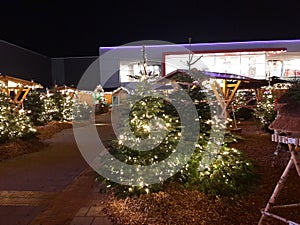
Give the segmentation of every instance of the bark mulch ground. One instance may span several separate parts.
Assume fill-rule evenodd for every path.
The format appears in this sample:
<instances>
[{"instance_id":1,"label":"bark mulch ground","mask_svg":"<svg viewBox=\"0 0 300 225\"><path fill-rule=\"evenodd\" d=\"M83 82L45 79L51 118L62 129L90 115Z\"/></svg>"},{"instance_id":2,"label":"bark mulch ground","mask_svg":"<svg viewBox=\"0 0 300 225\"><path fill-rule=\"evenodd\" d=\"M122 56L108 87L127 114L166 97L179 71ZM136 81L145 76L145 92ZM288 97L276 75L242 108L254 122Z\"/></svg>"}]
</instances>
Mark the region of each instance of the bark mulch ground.
<instances>
[{"instance_id":1,"label":"bark mulch ground","mask_svg":"<svg viewBox=\"0 0 300 225\"><path fill-rule=\"evenodd\" d=\"M198 191L188 191L177 185L168 187L166 190L157 193L122 199L118 199L112 196L102 203L106 206L106 212L117 225L131 225L135 224L156 225L164 224L181 225L250 225L257 224L261 216L260 209L265 207L273 191L275 186L285 167L288 156L288 152L282 152L276 158L273 154L278 144L271 141L271 134L265 132L259 129L254 121L242 121L239 126L242 130L241 135L245 139L237 143L235 143L230 146L244 151L248 156L257 165L259 177L258 183L246 194L236 199L220 197L213 199ZM300 202L300 181L296 171L292 170L289 176L285 187L280 194L276 202L277 204L294 203ZM278 214L298 223L300 222L299 207L278 210ZM264 220L264 224L270 224L275 225L286 224L274 219L268 218Z\"/></svg>"}]
</instances>

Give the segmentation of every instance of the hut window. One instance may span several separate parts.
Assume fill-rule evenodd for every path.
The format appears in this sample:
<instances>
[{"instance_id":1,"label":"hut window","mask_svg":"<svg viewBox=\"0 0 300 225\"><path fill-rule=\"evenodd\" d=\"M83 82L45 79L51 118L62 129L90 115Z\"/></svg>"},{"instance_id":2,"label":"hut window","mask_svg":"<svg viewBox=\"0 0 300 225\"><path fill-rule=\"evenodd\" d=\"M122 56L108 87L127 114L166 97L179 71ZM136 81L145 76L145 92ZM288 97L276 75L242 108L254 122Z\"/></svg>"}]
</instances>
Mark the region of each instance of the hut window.
<instances>
[{"instance_id":1,"label":"hut window","mask_svg":"<svg viewBox=\"0 0 300 225\"><path fill-rule=\"evenodd\" d=\"M112 100L113 105L119 105L119 96L114 96L113 95Z\"/></svg>"}]
</instances>

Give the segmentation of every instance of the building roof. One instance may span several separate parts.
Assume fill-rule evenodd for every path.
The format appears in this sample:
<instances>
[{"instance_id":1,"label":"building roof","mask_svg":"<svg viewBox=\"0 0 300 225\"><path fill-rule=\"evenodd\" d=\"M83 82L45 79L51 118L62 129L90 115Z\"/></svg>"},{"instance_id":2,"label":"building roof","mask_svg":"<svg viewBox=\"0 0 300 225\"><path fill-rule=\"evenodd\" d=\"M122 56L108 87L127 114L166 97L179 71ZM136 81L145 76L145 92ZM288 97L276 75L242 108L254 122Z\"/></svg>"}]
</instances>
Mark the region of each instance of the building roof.
<instances>
[{"instance_id":1,"label":"building roof","mask_svg":"<svg viewBox=\"0 0 300 225\"><path fill-rule=\"evenodd\" d=\"M78 89L76 87L72 86L63 85L55 88L55 89L59 91L62 90L72 90L76 91Z\"/></svg>"},{"instance_id":2,"label":"building roof","mask_svg":"<svg viewBox=\"0 0 300 225\"><path fill-rule=\"evenodd\" d=\"M128 95L130 92L130 90L128 88L121 86L119 87L113 91L112 92L113 95L121 91L125 91Z\"/></svg>"}]
</instances>

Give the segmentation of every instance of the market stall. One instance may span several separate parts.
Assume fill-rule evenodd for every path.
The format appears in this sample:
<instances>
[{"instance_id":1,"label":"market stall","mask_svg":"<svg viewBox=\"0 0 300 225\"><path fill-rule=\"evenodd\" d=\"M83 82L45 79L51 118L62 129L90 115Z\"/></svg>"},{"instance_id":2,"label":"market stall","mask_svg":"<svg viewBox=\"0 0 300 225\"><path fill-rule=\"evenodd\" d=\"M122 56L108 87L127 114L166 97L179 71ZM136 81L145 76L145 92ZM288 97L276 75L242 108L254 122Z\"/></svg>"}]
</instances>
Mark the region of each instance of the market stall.
<instances>
[{"instance_id":1,"label":"market stall","mask_svg":"<svg viewBox=\"0 0 300 225\"><path fill-rule=\"evenodd\" d=\"M0 81L1 91L7 95L11 97L13 103L17 105L17 107L21 107L24 100L31 89L40 89L44 87L40 84L33 81L29 81L22 79L6 75L0 75Z\"/></svg>"},{"instance_id":2,"label":"market stall","mask_svg":"<svg viewBox=\"0 0 300 225\"><path fill-rule=\"evenodd\" d=\"M285 186L287 178L292 169L295 168L300 178L300 161L299 157L300 135L300 88L293 88L282 95L278 102L276 107L278 114L275 120L270 124L269 128L275 131L272 137L272 141L282 144L286 144L288 146L289 154L289 160L265 208L261 210L262 215L258 224L261 225L265 217L271 217L286 223L290 225L298 225L300 224L283 217L273 212L272 213L272 209L289 208L294 211L296 207L300 208L300 203L287 204L281 205L276 205L276 201L280 193Z\"/></svg>"}]
</instances>

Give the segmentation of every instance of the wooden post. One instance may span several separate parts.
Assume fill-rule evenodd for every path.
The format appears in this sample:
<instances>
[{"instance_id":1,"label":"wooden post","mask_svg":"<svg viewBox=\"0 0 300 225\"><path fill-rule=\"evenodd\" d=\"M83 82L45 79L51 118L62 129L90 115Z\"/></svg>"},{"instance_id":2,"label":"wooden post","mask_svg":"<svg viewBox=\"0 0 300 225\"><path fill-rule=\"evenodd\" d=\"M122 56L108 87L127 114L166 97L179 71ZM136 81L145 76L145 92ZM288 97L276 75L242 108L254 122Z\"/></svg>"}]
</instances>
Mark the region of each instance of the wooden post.
<instances>
[{"instance_id":1,"label":"wooden post","mask_svg":"<svg viewBox=\"0 0 300 225\"><path fill-rule=\"evenodd\" d=\"M237 84L235 84L234 88L229 97L227 97L229 98L225 100L227 101L226 107L228 107L228 105L232 102L235 95L242 81L240 79L239 81L238 79Z\"/></svg>"},{"instance_id":2,"label":"wooden post","mask_svg":"<svg viewBox=\"0 0 300 225\"><path fill-rule=\"evenodd\" d=\"M224 79L223 82L222 93L223 91L223 97L224 95L226 99L227 92L228 90L227 91L228 86L227 88L227 83L228 83L226 79Z\"/></svg>"},{"instance_id":3,"label":"wooden post","mask_svg":"<svg viewBox=\"0 0 300 225\"><path fill-rule=\"evenodd\" d=\"M228 114L226 109L226 105L224 100L224 96L221 95L223 94L221 89L219 85L215 80L211 85L212 90L214 93L222 109L221 117L222 116L226 116L226 118L228 118Z\"/></svg>"},{"instance_id":4,"label":"wooden post","mask_svg":"<svg viewBox=\"0 0 300 225\"><path fill-rule=\"evenodd\" d=\"M3 93L4 93L8 96L9 96L8 81L7 77L5 76L3 76L2 80L4 83Z\"/></svg>"},{"instance_id":5,"label":"wooden post","mask_svg":"<svg viewBox=\"0 0 300 225\"><path fill-rule=\"evenodd\" d=\"M18 108L20 108L27 95L31 89L32 88L27 88L26 87L25 92L22 97L18 102L17 104Z\"/></svg>"},{"instance_id":6,"label":"wooden post","mask_svg":"<svg viewBox=\"0 0 300 225\"><path fill-rule=\"evenodd\" d=\"M270 209L275 208L283 208L288 207L299 206L299 204L282 205L274 206L275 203L281 190L282 190L286 181L291 168L295 165L295 167L300 178L300 163L297 157L297 152L296 151L298 147L291 144L288 144L290 153L290 157L289 161L276 186L266 206L263 210L261 210L262 215L259 221L258 225L262 225L263 219L264 221L265 216L273 217L274 218L290 224L298 225L298 224L294 222L270 212L269 213Z\"/></svg>"},{"instance_id":7,"label":"wooden post","mask_svg":"<svg viewBox=\"0 0 300 225\"><path fill-rule=\"evenodd\" d=\"M13 101L16 103L18 102L19 97L23 91L23 87L20 87L15 96Z\"/></svg>"}]
</instances>

